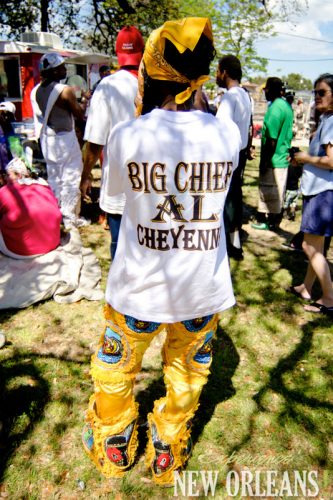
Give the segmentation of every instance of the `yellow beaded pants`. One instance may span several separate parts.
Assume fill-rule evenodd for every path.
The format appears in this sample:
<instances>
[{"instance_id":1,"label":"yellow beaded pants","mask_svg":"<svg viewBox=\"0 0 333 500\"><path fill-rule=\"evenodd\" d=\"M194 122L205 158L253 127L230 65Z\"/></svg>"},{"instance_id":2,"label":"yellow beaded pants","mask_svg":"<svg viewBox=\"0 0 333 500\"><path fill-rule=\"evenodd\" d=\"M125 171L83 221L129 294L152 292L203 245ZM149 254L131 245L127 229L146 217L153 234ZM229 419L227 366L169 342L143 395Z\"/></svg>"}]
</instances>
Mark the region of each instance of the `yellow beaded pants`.
<instances>
[{"instance_id":1,"label":"yellow beaded pants","mask_svg":"<svg viewBox=\"0 0 333 500\"><path fill-rule=\"evenodd\" d=\"M86 418L87 424L83 433L83 442L86 451L99 470L107 477L121 477L134 462L137 445L137 426L138 406L133 397L133 388L134 380L141 368L142 358L153 338L163 330L167 332L166 340L163 348L164 376L166 387L166 396L155 403L153 412L148 415L149 429L148 435L147 462L152 471L155 482L162 484L173 483L173 471L182 467L190 454L190 422L198 406L198 402L201 391L207 380L211 363L211 342L217 326L217 314L173 324L165 324L142 321L119 313L107 305L105 309L106 325L96 352L92 358L91 373L95 386L95 391L90 400Z\"/></svg>"}]
</instances>

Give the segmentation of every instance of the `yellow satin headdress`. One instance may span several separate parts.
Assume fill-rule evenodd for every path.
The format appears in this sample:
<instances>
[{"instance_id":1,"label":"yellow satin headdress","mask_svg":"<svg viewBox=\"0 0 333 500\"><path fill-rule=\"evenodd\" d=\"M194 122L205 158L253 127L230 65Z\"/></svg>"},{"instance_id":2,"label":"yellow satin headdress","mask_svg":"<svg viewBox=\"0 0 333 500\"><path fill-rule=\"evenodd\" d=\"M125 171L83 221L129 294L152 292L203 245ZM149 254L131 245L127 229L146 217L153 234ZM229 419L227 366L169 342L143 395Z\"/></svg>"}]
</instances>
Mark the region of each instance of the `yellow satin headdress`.
<instances>
[{"instance_id":1,"label":"yellow satin headdress","mask_svg":"<svg viewBox=\"0 0 333 500\"><path fill-rule=\"evenodd\" d=\"M191 17L176 21L168 21L161 27L152 32L146 44L144 53L139 70L139 89L136 101L138 115L141 113L143 93L143 64L149 77L153 79L171 81L188 84L188 87L182 92L175 96L175 103L181 104L188 100L194 91L198 89L203 83L209 79L209 75L203 75L194 80L190 80L175 69L164 59L165 40L168 39L177 49L182 54L187 49L194 50L202 34L204 34L211 40L213 40L212 29L210 19Z\"/></svg>"}]
</instances>

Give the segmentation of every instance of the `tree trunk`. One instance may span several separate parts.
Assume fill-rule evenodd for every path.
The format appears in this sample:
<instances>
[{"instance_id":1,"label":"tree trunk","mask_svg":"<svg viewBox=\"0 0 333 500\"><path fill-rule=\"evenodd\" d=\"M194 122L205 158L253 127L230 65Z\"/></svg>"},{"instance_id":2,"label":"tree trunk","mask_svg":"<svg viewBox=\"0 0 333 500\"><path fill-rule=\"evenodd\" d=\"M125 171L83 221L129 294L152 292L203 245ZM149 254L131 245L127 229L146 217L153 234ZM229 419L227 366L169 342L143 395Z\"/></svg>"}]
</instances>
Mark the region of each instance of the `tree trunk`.
<instances>
[{"instance_id":1,"label":"tree trunk","mask_svg":"<svg viewBox=\"0 0 333 500\"><path fill-rule=\"evenodd\" d=\"M41 31L43 32L47 32L49 29L49 17L48 13L49 1L51 0L41 0Z\"/></svg>"}]
</instances>

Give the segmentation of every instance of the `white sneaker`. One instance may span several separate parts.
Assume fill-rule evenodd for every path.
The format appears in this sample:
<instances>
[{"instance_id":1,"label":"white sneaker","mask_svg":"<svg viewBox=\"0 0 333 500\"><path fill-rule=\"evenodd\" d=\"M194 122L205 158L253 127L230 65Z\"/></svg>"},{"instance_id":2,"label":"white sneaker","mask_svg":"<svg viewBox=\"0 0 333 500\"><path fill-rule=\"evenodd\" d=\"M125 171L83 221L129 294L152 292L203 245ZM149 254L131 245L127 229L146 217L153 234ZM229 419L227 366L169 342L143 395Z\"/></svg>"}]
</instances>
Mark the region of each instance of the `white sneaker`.
<instances>
[{"instance_id":1,"label":"white sneaker","mask_svg":"<svg viewBox=\"0 0 333 500\"><path fill-rule=\"evenodd\" d=\"M0 350L6 343L6 338L3 332L0 332Z\"/></svg>"},{"instance_id":2,"label":"white sneaker","mask_svg":"<svg viewBox=\"0 0 333 500\"><path fill-rule=\"evenodd\" d=\"M86 219L82 217L77 217L74 222L74 226L78 228L83 227L89 226L91 223L91 221Z\"/></svg>"},{"instance_id":3,"label":"white sneaker","mask_svg":"<svg viewBox=\"0 0 333 500\"><path fill-rule=\"evenodd\" d=\"M65 230L69 230L73 228L76 228L85 227L91 224L91 221L83 218L82 217L78 217L74 218L65 217L63 218L63 222L65 229Z\"/></svg>"}]
</instances>

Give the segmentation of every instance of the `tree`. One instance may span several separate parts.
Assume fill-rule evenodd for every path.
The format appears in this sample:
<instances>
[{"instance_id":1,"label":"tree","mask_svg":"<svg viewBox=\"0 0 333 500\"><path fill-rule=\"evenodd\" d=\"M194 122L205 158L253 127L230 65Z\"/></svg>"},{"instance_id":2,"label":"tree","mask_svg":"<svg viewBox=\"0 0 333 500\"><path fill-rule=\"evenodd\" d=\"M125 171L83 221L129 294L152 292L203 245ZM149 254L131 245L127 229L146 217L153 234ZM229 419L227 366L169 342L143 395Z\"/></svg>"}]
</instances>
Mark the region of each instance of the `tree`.
<instances>
[{"instance_id":1,"label":"tree","mask_svg":"<svg viewBox=\"0 0 333 500\"><path fill-rule=\"evenodd\" d=\"M113 54L116 34L125 24L133 24L139 28L145 37L154 29L167 20L188 16L203 16L211 18L215 36L215 41L218 57L227 52L231 52L240 58L246 76L258 70L265 71L267 60L258 56L255 49L255 40L274 35L273 20L287 20L291 14L298 13L307 6L307 0L238 0L87 0L81 6L82 0L4 0L0 0L0 22L4 28L3 34L15 39L25 30L52 31L60 35L63 41L73 47L90 47Z\"/></svg>"},{"instance_id":2,"label":"tree","mask_svg":"<svg viewBox=\"0 0 333 500\"><path fill-rule=\"evenodd\" d=\"M229 53L236 55L241 61L244 74L247 75L251 72L265 69L267 65L267 60L258 56L255 47L255 41L259 38L269 37L273 35L273 27L272 22L261 2L254 0L220 0L215 3L215 10L213 20L214 25L217 36L216 44L218 55Z\"/></svg>"},{"instance_id":3,"label":"tree","mask_svg":"<svg viewBox=\"0 0 333 500\"><path fill-rule=\"evenodd\" d=\"M260 86L263 86L265 83L267 79L267 77L262 75L258 75L260 76L254 76L249 78L249 81L252 83L254 83Z\"/></svg>"},{"instance_id":4,"label":"tree","mask_svg":"<svg viewBox=\"0 0 333 500\"><path fill-rule=\"evenodd\" d=\"M2 36L6 36L10 39L18 39L21 33L28 31L51 31L60 35L63 40L72 39L79 36L82 38L79 27L83 20L80 14L80 0L27 0L25 3L20 0L0 0L0 23L3 28Z\"/></svg>"},{"instance_id":5,"label":"tree","mask_svg":"<svg viewBox=\"0 0 333 500\"><path fill-rule=\"evenodd\" d=\"M18 37L20 33L33 28L38 13L38 9L35 0L27 0L25 3L20 0L0 0L0 23L2 27L2 36L6 36L10 38Z\"/></svg>"},{"instance_id":6,"label":"tree","mask_svg":"<svg viewBox=\"0 0 333 500\"><path fill-rule=\"evenodd\" d=\"M180 17L177 0L92 0L84 3L84 9L81 8L82 0L28 0L24 2L20 0L0 0L0 22L3 27L2 35L11 39L18 38L23 31L51 31L61 36L62 40L70 47L93 48L113 54L116 35L119 30L127 24L132 24L138 27L144 36L148 36L152 29L156 28L169 19L174 19Z\"/></svg>"},{"instance_id":7,"label":"tree","mask_svg":"<svg viewBox=\"0 0 333 500\"><path fill-rule=\"evenodd\" d=\"M208 17L212 19L215 14L215 0L179 0L179 11L180 17L187 17L191 16L196 17Z\"/></svg>"},{"instance_id":8,"label":"tree","mask_svg":"<svg viewBox=\"0 0 333 500\"><path fill-rule=\"evenodd\" d=\"M267 59L259 57L255 48L255 42L259 39L274 36L274 21L285 21L295 14L300 14L307 6L307 0L281 0L277 2L273 0L181 0L180 5L181 15L199 15L211 17L213 25L215 42L218 58L227 53L235 54L241 61L244 74L248 77L257 71L264 72L267 66Z\"/></svg>"},{"instance_id":9,"label":"tree","mask_svg":"<svg viewBox=\"0 0 333 500\"><path fill-rule=\"evenodd\" d=\"M260 2L266 11L269 16L277 18L284 20L292 15L298 15L302 13L308 6L308 0L281 0L277 3L276 0L260 0Z\"/></svg>"},{"instance_id":10,"label":"tree","mask_svg":"<svg viewBox=\"0 0 333 500\"><path fill-rule=\"evenodd\" d=\"M151 31L170 19L174 19L179 17L179 12L176 0L140 0L136 1L118 0L108 0L104 1L96 0L92 0L93 4L93 16L95 24L92 34L88 35L92 46L109 53L114 54L115 39L119 30L126 25L134 25L140 30L144 37L148 37Z\"/></svg>"},{"instance_id":11,"label":"tree","mask_svg":"<svg viewBox=\"0 0 333 500\"><path fill-rule=\"evenodd\" d=\"M312 88L312 82L311 80L304 77L300 74L296 73L291 73L286 76L282 76L281 79L285 82L287 83L288 88L292 89L293 90L311 90Z\"/></svg>"}]
</instances>

